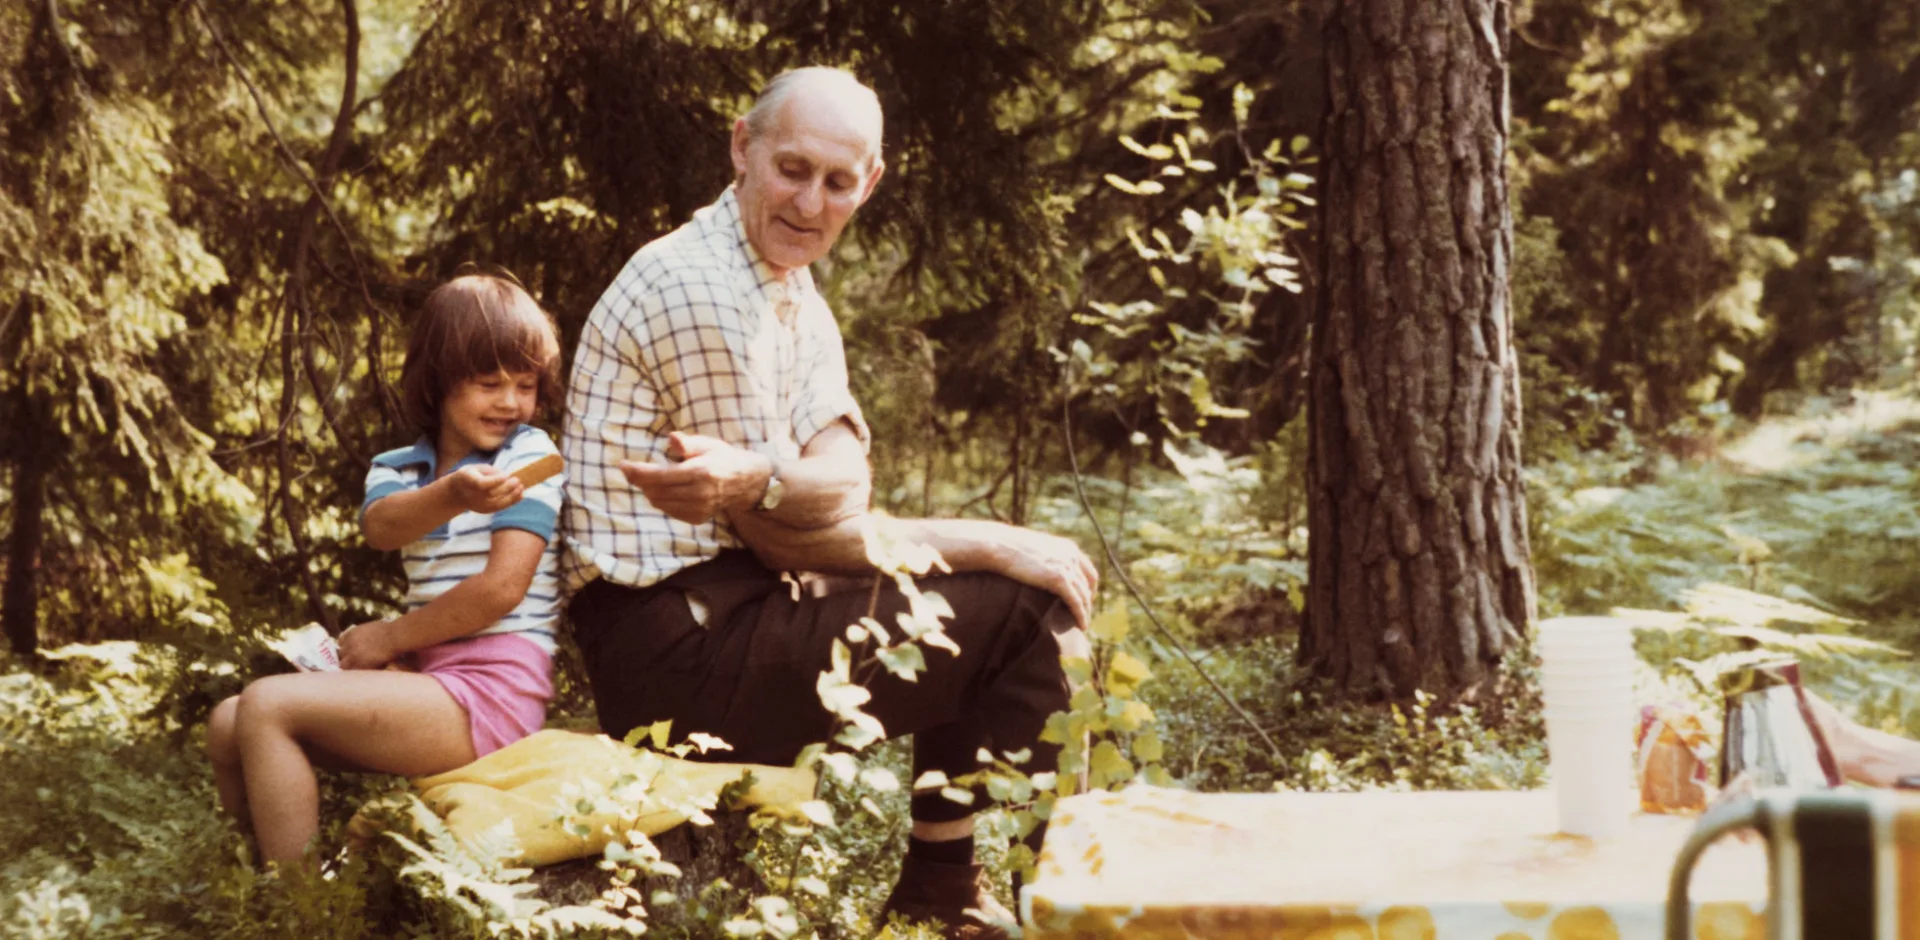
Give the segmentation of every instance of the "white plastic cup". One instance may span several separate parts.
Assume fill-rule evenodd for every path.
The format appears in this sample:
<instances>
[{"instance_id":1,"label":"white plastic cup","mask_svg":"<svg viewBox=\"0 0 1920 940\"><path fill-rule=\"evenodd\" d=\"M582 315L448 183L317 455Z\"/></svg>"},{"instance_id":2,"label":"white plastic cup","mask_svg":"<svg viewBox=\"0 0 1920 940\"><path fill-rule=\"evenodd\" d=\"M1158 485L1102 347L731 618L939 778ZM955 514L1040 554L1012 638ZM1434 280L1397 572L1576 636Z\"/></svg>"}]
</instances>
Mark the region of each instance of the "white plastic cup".
<instances>
[{"instance_id":1,"label":"white plastic cup","mask_svg":"<svg viewBox=\"0 0 1920 940\"><path fill-rule=\"evenodd\" d=\"M1542 652L1543 659L1551 659L1554 652L1578 653L1589 652L1593 653L1615 650L1632 652L1632 629L1627 623L1612 618L1596 617L1570 617L1544 620L1537 627L1537 645Z\"/></svg>"},{"instance_id":2,"label":"white plastic cup","mask_svg":"<svg viewBox=\"0 0 1920 940\"><path fill-rule=\"evenodd\" d=\"M1554 617L1540 621L1537 626L1542 635L1588 636L1620 629L1631 630L1630 622L1615 617L1592 615Z\"/></svg>"},{"instance_id":3,"label":"white plastic cup","mask_svg":"<svg viewBox=\"0 0 1920 940\"><path fill-rule=\"evenodd\" d=\"M1630 705L1634 699L1630 689L1610 690L1593 689L1580 691L1562 690L1545 694L1543 703L1548 711L1565 711L1607 706Z\"/></svg>"},{"instance_id":4,"label":"white plastic cup","mask_svg":"<svg viewBox=\"0 0 1920 940\"><path fill-rule=\"evenodd\" d=\"M1557 662L1545 670L1540 670L1541 679L1583 679L1589 675L1611 677L1621 675L1634 676L1634 660L1628 656L1623 656L1614 662L1602 662L1598 660L1591 662Z\"/></svg>"},{"instance_id":5,"label":"white plastic cup","mask_svg":"<svg viewBox=\"0 0 1920 940\"><path fill-rule=\"evenodd\" d=\"M1540 634L1535 645L1543 651L1561 651L1596 654L1619 651L1629 652L1633 649L1631 632L1624 629L1613 634L1594 633L1580 636L1556 636L1548 634Z\"/></svg>"},{"instance_id":6,"label":"white plastic cup","mask_svg":"<svg viewBox=\"0 0 1920 940\"><path fill-rule=\"evenodd\" d=\"M1547 711L1549 763L1560 831L1593 838L1609 838L1624 831L1632 810L1632 707L1630 702L1581 714Z\"/></svg>"},{"instance_id":7,"label":"white plastic cup","mask_svg":"<svg viewBox=\"0 0 1920 940\"><path fill-rule=\"evenodd\" d=\"M1582 656L1629 656L1635 651L1631 640L1617 637L1608 641L1567 641L1560 643L1546 639L1535 645L1540 651L1540 659L1547 660L1554 658L1582 658Z\"/></svg>"},{"instance_id":8,"label":"white plastic cup","mask_svg":"<svg viewBox=\"0 0 1920 940\"><path fill-rule=\"evenodd\" d=\"M1593 708L1611 708L1631 704L1635 658L1631 646L1632 633L1627 623L1611 618L1575 617L1546 620L1539 625L1538 648L1542 659L1541 686L1547 710L1569 715Z\"/></svg>"},{"instance_id":9,"label":"white plastic cup","mask_svg":"<svg viewBox=\"0 0 1920 940\"><path fill-rule=\"evenodd\" d=\"M1561 672L1582 672L1600 669L1630 669L1637 658L1631 651L1610 652L1603 654L1577 654L1547 650L1542 650L1541 669L1542 673Z\"/></svg>"},{"instance_id":10,"label":"white plastic cup","mask_svg":"<svg viewBox=\"0 0 1920 940\"><path fill-rule=\"evenodd\" d=\"M1590 653L1543 649L1541 661L1542 671L1602 667L1613 668L1624 664L1629 666L1638 658L1629 650L1610 651Z\"/></svg>"},{"instance_id":11,"label":"white plastic cup","mask_svg":"<svg viewBox=\"0 0 1920 940\"><path fill-rule=\"evenodd\" d=\"M1561 832L1597 838L1611 837L1624 831L1633 807L1633 769L1632 736L1636 714L1632 692L1634 660L1631 626L1617 619L1602 617L1567 617L1540 622L1536 646L1542 659L1541 680L1549 742L1549 762Z\"/></svg>"},{"instance_id":12,"label":"white plastic cup","mask_svg":"<svg viewBox=\"0 0 1920 940\"><path fill-rule=\"evenodd\" d=\"M1562 662L1570 663L1591 660L1610 660L1622 657L1633 657L1634 653L1632 646L1626 643L1602 644L1561 644L1541 643L1536 645L1543 665Z\"/></svg>"},{"instance_id":13,"label":"white plastic cup","mask_svg":"<svg viewBox=\"0 0 1920 940\"><path fill-rule=\"evenodd\" d=\"M1540 672L1540 682L1542 686L1551 685L1565 689L1598 683L1610 683L1614 685L1634 685L1634 667L1618 666L1597 667L1590 670L1557 670Z\"/></svg>"},{"instance_id":14,"label":"white plastic cup","mask_svg":"<svg viewBox=\"0 0 1920 940\"><path fill-rule=\"evenodd\" d=\"M1631 690L1633 684L1631 671L1623 670L1609 673L1596 673L1585 675L1554 675L1542 676L1542 689L1547 690L1581 693L1594 691Z\"/></svg>"},{"instance_id":15,"label":"white plastic cup","mask_svg":"<svg viewBox=\"0 0 1920 940\"><path fill-rule=\"evenodd\" d=\"M1593 704L1632 702L1634 697L1630 686L1618 685L1611 685L1607 687L1592 687L1579 689L1563 688L1544 691L1543 697L1546 707L1551 708L1567 706L1579 706Z\"/></svg>"},{"instance_id":16,"label":"white plastic cup","mask_svg":"<svg viewBox=\"0 0 1920 940\"><path fill-rule=\"evenodd\" d=\"M1631 696L1633 687L1633 673L1628 667L1582 674L1553 673L1541 675L1541 687L1543 695L1549 703L1561 699L1579 699L1599 695L1612 695Z\"/></svg>"},{"instance_id":17,"label":"white plastic cup","mask_svg":"<svg viewBox=\"0 0 1920 940\"><path fill-rule=\"evenodd\" d=\"M1634 700L1631 694L1597 694L1574 696L1568 695L1547 697L1544 703L1545 711L1565 714L1590 713L1595 709L1610 708L1630 708Z\"/></svg>"},{"instance_id":18,"label":"white plastic cup","mask_svg":"<svg viewBox=\"0 0 1920 940\"><path fill-rule=\"evenodd\" d=\"M1557 722L1567 724L1603 723L1609 725L1628 724L1634 711L1634 704L1630 701L1586 706L1572 706L1546 709L1543 714L1550 724Z\"/></svg>"},{"instance_id":19,"label":"white plastic cup","mask_svg":"<svg viewBox=\"0 0 1920 940\"><path fill-rule=\"evenodd\" d=\"M1630 701L1602 705L1573 707L1549 708L1542 713L1550 724L1557 722L1578 724L1585 723L1605 723L1610 725L1626 723L1633 711L1633 705Z\"/></svg>"},{"instance_id":20,"label":"white plastic cup","mask_svg":"<svg viewBox=\"0 0 1920 940\"><path fill-rule=\"evenodd\" d=\"M1598 625L1573 629L1551 626L1554 621L1546 621L1537 634L1540 643L1558 645L1585 645L1610 646L1624 641L1631 644L1632 628L1624 623L1609 622L1604 626Z\"/></svg>"}]
</instances>

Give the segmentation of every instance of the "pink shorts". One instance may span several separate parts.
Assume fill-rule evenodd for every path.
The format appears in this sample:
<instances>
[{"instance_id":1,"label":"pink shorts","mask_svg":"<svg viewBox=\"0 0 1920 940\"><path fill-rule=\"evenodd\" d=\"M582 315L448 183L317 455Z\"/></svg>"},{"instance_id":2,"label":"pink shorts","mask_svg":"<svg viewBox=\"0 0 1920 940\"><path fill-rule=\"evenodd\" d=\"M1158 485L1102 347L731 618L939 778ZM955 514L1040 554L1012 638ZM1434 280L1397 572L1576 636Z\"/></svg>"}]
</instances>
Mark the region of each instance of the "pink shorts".
<instances>
[{"instance_id":1,"label":"pink shorts","mask_svg":"<svg viewBox=\"0 0 1920 940\"><path fill-rule=\"evenodd\" d=\"M544 723L547 703L552 697L551 657L532 641L510 633L482 635L443 643L414 652L410 664L419 671L434 677L467 712L476 759L539 730Z\"/></svg>"}]
</instances>

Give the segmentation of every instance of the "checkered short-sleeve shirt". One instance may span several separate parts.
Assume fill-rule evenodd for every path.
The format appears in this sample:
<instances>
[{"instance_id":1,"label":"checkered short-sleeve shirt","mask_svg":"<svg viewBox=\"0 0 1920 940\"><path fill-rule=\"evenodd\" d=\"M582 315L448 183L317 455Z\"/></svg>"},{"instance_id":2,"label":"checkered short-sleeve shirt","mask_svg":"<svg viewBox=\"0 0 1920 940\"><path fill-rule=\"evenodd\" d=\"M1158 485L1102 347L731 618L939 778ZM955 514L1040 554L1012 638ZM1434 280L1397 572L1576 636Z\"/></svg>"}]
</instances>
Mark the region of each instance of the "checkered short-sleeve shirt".
<instances>
[{"instance_id":1,"label":"checkered short-sleeve shirt","mask_svg":"<svg viewBox=\"0 0 1920 940\"><path fill-rule=\"evenodd\" d=\"M665 462L670 431L708 435L779 459L796 460L804 443L837 420L847 419L864 445L870 441L866 423L849 390L843 345L836 322L805 268L779 275L760 258L745 236L734 190L730 187L717 202L699 211L688 224L638 250L599 299L583 328L571 375L562 449L570 471L565 512L567 583L575 588L600 576L633 587L645 587L743 542L722 522L687 525L654 508L619 470L619 461Z\"/></svg>"}]
</instances>

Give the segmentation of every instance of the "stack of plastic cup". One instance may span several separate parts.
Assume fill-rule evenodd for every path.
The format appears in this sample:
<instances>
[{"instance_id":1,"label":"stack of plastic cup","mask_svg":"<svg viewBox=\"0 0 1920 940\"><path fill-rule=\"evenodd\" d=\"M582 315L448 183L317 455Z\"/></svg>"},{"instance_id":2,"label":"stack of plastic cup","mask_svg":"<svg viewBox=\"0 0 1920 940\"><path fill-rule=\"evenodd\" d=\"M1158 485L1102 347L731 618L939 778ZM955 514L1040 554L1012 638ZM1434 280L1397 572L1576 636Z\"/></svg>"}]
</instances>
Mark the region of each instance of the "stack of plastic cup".
<instances>
[{"instance_id":1,"label":"stack of plastic cup","mask_svg":"<svg viewBox=\"0 0 1920 940\"><path fill-rule=\"evenodd\" d=\"M1562 832L1592 837L1611 837L1625 828L1633 806L1632 736L1634 727L1632 630L1625 621L1602 617L1566 617L1540 622L1537 646L1542 662L1541 678L1548 734L1549 760Z\"/></svg>"}]
</instances>

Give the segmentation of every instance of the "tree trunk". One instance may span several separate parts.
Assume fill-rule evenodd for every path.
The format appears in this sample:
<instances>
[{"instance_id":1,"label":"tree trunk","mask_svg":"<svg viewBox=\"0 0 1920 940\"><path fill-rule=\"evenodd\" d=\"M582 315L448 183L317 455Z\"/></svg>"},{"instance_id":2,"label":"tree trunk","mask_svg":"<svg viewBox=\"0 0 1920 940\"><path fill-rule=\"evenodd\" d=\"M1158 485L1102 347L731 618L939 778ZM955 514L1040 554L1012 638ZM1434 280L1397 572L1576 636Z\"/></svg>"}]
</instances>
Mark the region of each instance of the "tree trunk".
<instances>
[{"instance_id":1,"label":"tree trunk","mask_svg":"<svg viewBox=\"0 0 1920 940\"><path fill-rule=\"evenodd\" d=\"M8 643L15 656L30 657L37 651L37 561L43 539L43 514L45 499L47 464L42 450L29 440L15 448L15 469L12 482L13 509L8 548L4 599L0 603L0 620ZM20 409L20 415L30 414L31 407L29 402Z\"/></svg>"},{"instance_id":2,"label":"tree trunk","mask_svg":"<svg viewBox=\"0 0 1920 940\"><path fill-rule=\"evenodd\" d=\"M1533 618L1535 604L1520 466L1519 388L1509 300L1512 224L1504 169L1507 129L1508 0L1469 0L1442 4L1411 0L1340 0L1325 25L1330 101L1324 136L1327 164L1321 235L1325 278L1314 327L1309 398L1309 610L1299 649L1300 661L1350 694L1404 698L1418 689L1449 699L1472 694Z\"/></svg>"}]
</instances>

